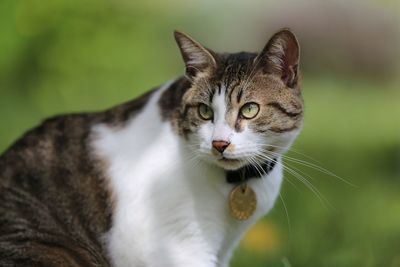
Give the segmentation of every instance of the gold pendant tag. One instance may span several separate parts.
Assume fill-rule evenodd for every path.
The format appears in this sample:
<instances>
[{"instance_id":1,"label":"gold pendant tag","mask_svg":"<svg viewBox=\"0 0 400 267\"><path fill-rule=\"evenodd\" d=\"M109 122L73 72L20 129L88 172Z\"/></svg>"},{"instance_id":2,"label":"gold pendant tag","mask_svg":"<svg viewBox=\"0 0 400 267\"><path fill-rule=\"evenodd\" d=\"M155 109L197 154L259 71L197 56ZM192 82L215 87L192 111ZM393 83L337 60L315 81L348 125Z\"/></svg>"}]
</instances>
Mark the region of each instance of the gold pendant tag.
<instances>
[{"instance_id":1,"label":"gold pendant tag","mask_svg":"<svg viewBox=\"0 0 400 267\"><path fill-rule=\"evenodd\" d=\"M247 220L255 211L257 206L257 202L256 195L252 188L245 184L237 186L232 190L230 194L229 201L230 212L232 217L238 220Z\"/></svg>"}]
</instances>

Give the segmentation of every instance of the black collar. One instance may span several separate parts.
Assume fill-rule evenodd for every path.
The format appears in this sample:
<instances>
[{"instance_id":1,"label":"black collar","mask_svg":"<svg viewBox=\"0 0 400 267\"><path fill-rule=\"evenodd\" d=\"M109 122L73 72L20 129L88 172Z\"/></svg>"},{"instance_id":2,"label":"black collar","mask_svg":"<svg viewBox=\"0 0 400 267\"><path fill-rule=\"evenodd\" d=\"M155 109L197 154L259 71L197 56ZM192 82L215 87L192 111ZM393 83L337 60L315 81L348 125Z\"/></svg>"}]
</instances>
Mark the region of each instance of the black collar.
<instances>
[{"instance_id":1,"label":"black collar","mask_svg":"<svg viewBox=\"0 0 400 267\"><path fill-rule=\"evenodd\" d=\"M226 174L226 179L228 183L233 184L237 184L248 180L251 178L261 178L261 175L266 175L270 173L272 171L276 164L277 160L273 159L274 160L264 162L259 166L255 167L254 165L247 165L237 170L231 171L227 171Z\"/></svg>"}]
</instances>

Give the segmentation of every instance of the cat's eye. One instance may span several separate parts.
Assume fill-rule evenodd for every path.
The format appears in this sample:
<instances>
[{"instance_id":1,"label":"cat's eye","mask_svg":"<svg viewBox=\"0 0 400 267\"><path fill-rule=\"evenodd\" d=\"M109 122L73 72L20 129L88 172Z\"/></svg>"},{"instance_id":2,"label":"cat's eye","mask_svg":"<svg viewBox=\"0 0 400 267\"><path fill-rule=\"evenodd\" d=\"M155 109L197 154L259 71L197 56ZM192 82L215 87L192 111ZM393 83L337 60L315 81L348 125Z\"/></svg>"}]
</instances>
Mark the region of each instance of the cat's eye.
<instances>
[{"instance_id":1,"label":"cat's eye","mask_svg":"<svg viewBox=\"0 0 400 267\"><path fill-rule=\"evenodd\" d=\"M198 108L198 112L201 118L205 120L211 120L213 117L213 110L208 105L201 103L200 103Z\"/></svg>"},{"instance_id":2,"label":"cat's eye","mask_svg":"<svg viewBox=\"0 0 400 267\"><path fill-rule=\"evenodd\" d=\"M251 102L243 105L240 110L240 115L247 119L251 119L255 117L258 114L259 110L259 105L253 102Z\"/></svg>"}]
</instances>

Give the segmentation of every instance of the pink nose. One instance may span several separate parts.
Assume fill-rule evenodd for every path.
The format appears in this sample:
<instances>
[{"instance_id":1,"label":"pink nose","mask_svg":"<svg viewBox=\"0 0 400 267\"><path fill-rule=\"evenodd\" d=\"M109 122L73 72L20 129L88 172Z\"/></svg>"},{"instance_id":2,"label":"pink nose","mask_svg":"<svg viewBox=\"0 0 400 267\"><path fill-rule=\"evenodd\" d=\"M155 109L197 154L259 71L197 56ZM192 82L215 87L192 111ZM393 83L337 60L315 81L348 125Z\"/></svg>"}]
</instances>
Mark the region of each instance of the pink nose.
<instances>
[{"instance_id":1,"label":"pink nose","mask_svg":"<svg viewBox=\"0 0 400 267\"><path fill-rule=\"evenodd\" d=\"M228 147L230 143L229 142L218 140L220 141L212 141L212 145L217 151L221 153Z\"/></svg>"}]
</instances>

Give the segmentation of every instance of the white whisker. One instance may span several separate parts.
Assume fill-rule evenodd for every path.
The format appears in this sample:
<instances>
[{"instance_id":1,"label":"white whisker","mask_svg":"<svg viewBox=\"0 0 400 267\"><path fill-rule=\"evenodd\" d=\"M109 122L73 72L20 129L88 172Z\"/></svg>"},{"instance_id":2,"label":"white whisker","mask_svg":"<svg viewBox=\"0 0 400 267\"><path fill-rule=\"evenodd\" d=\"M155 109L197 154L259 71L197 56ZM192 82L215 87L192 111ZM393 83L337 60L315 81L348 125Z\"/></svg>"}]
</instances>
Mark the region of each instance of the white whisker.
<instances>
[{"instance_id":1,"label":"white whisker","mask_svg":"<svg viewBox=\"0 0 400 267\"><path fill-rule=\"evenodd\" d=\"M279 193L279 196L282 202L285 212L287 220L288 225L289 237L291 234L291 226L289 214L287 207L281 193Z\"/></svg>"},{"instance_id":2,"label":"white whisker","mask_svg":"<svg viewBox=\"0 0 400 267\"><path fill-rule=\"evenodd\" d=\"M273 156L282 156L285 160L305 166L311 168L320 172L336 178L349 185L353 187L358 187L346 179L345 179L322 167L312 163L302 160L292 157L267 150L263 150L263 152L268 153Z\"/></svg>"},{"instance_id":3,"label":"white whisker","mask_svg":"<svg viewBox=\"0 0 400 267\"><path fill-rule=\"evenodd\" d=\"M332 208L333 207L330 203L316 187L306 178L296 171L291 168L287 166L285 166L282 162L282 167L289 173L304 184L319 200L324 207L327 208L328 206ZM264 154L258 154L257 156L262 159L265 160L275 161L276 163L276 160L269 156Z\"/></svg>"}]
</instances>

